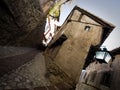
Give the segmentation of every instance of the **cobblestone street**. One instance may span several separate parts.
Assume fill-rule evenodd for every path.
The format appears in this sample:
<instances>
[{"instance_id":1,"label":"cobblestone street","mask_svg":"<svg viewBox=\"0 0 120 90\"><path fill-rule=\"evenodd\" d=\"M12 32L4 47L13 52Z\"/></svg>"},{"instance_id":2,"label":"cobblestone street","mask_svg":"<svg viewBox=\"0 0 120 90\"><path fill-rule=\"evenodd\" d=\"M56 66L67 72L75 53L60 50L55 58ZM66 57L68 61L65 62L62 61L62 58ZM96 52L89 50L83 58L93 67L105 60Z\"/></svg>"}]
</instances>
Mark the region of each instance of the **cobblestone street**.
<instances>
[{"instance_id":1,"label":"cobblestone street","mask_svg":"<svg viewBox=\"0 0 120 90\"><path fill-rule=\"evenodd\" d=\"M38 53L32 60L25 64L21 66L17 69L12 71L12 72L8 74L4 74L0 79L0 90L7 89L12 89L23 88L27 88L31 89L35 87L45 86L49 86L50 84L50 82L44 77L45 75L46 70L45 65L44 57L43 57L42 53Z\"/></svg>"}]
</instances>

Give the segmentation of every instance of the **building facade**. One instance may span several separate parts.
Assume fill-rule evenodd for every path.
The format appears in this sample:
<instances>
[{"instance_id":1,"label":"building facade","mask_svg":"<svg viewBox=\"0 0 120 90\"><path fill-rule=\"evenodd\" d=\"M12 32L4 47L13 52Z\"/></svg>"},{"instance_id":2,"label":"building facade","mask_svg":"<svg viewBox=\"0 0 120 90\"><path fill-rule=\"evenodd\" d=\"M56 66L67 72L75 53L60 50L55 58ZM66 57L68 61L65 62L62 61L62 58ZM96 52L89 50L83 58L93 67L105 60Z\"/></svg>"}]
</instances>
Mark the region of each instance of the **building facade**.
<instances>
[{"instance_id":1,"label":"building facade","mask_svg":"<svg viewBox=\"0 0 120 90\"><path fill-rule=\"evenodd\" d=\"M94 15L81 8L76 6L71 12L64 24L58 29L57 33L49 45L45 52L45 56L46 58L50 58L50 60L46 59L48 69L51 69L52 65L51 67L52 64L58 66L60 70L64 72L69 78L76 83L77 82L78 82L80 74L86 59L88 54L91 47L91 46L95 46L103 44L102 43L113 29L114 27L114 25L110 24ZM63 38L66 37L66 39ZM65 37L62 37L63 36Z\"/></svg>"}]
</instances>

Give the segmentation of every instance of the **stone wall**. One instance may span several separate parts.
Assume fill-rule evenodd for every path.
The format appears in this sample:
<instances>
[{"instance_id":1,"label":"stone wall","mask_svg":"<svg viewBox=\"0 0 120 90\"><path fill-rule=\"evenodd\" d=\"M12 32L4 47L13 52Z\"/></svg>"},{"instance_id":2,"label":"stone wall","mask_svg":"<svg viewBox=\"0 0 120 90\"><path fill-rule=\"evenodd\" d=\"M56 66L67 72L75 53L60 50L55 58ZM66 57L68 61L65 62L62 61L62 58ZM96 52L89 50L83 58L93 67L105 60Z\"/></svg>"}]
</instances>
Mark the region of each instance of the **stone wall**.
<instances>
[{"instance_id":1,"label":"stone wall","mask_svg":"<svg viewBox=\"0 0 120 90\"><path fill-rule=\"evenodd\" d=\"M120 75L120 54L116 56L115 55L115 59L111 65L113 72L113 76L111 82L112 80L111 85L111 86L110 90L119 90L120 88L120 84L119 86L120 82L120 77L119 79Z\"/></svg>"},{"instance_id":2,"label":"stone wall","mask_svg":"<svg viewBox=\"0 0 120 90\"><path fill-rule=\"evenodd\" d=\"M92 26L90 27L94 28L92 30L88 31L85 31L84 28L86 25L87 24L83 24L78 22L71 22L67 24L66 28L64 28L65 32L64 33L67 37L68 38L63 44L60 49L55 58L55 63L65 71L63 72L66 72L72 79L77 81L80 74L80 72L83 66L88 53L91 45L95 45L99 44L100 38L99 38L101 35L102 30L99 28L94 29L96 27Z\"/></svg>"},{"instance_id":3,"label":"stone wall","mask_svg":"<svg viewBox=\"0 0 120 90\"><path fill-rule=\"evenodd\" d=\"M76 19L76 17L71 19L74 20L72 21L64 28L65 32L64 32L65 34L68 38L63 44L57 55L55 59L57 64L58 65L63 68L64 71L71 77L75 80L77 81L80 74L80 72L82 68L88 53L91 45L98 45L100 42L101 38L102 28L98 26L87 24L85 24L91 22L98 23L88 17L84 15L83 15L81 19L82 22L83 20L87 23L83 23L74 21ZM87 26L90 26L91 27L89 31L85 31L85 27ZM60 58L61 57L63 58Z\"/></svg>"},{"instance_id":4,"label":"stone wall","mask_svg":"<svg viewBox=\"0 0 120 90\"><path fill-rule=\"evenodd\" d=\"M70 19L70 21L63 26L60 32L66 36L67 38L61 45L57 45L52 48L47 48L46 52L49 57L53 59L53 63L54 63L64 72L68 75L68 77L72 78L73 81L76 82L78 81L79 77L80 74L84 64L86 58L88 54L89 50L91 46L91 45L95 45L93 46L100 44L101 39L102 35L102 30L103 32L101 25L99 24L89 17L85 15L83 15L77 10L75 10ZM85 30L85 29L88 25L90 28L90 30ZM59 36L58 33L56 37Z\"/></svg>"},{"instance_id":5,"label":"stone wall","mask_svg":"<svg viewBox=\"0 0 120 90\"><path fill-rule=\"evenodd\" d=\"M77 85L76 90L77 90L81 89L86 90L85 88L89 87L89 88L93 88L93 86L95 90L110 90L110 83L108 79L105 77L109 77L107 78L112 79L108 76L110 75L111 77L112 71L109 65L107 64L103 64L105 63L101 64L96 62L91 63L84 71L84 75L83 72L80 77L79 82ZM89 89L91 90L93 89ZM83 86L85 87L82 87Z\"/></svg>"},{"instance_id":6,"label":"stone wall","mask_svg":"<svg viewBox=\"0 0 120 90\"><path fill-rule=\"evenodd\" d=\"M89 87L89 89L92 90L95 90L90 88L93 88L94 86L95 89L96 90L119 90L120 88L120 84L119 86L120 81L120 77L119 79L120 73L120 55L117 55L113 61L114 62L110 62L107 64L102 63L102 64L95 62L91 63L86 69L83 75L83 72L80 77L79 82L76 87L76 90L82 90L80 89L85 90Z\"/></svg>"},{"instance_id":7,"label":"stone wall","mask_svg":"<svg viewBox=\"0 0 120 90\"><path fill-rule=\"evenodd\" d=\"M42 8L43 10L43 6L41 9L41 6L46 2L40 2L40 0L9 0L11 1L7 0L1 0L0 3L0 45L21 45L18 43L23 43L24 41L24 44L23 45L27 43L31 44L31 42L33 43L37 43L33 40L39 39L38 41L39 43L41 38L40 35L39 37L40 33L43 33L44 29L43 26L44 28L44 20L45 22L44 14ZM30 39L26 38L29 34ZM31 32L35 34L33 36L31 33ZM35 32L37 28L37 30L39 31ZM32 41L30 40L31 38L32 40ZM38 28L35 27L40 27ZM37 34L38 32L39 34ZM37 35L37 38L36 37Z\"/></svg>"}]
</instances>

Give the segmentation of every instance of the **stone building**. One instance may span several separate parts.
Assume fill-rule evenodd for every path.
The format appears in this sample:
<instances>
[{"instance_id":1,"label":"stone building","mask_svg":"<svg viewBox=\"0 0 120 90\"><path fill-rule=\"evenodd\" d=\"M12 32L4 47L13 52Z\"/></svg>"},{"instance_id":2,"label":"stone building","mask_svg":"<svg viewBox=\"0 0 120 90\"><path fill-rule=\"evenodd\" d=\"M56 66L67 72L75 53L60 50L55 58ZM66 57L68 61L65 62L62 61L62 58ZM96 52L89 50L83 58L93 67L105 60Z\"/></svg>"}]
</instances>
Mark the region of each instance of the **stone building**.
<instances>
[{"instance_id":1,"label":"stone building","mask_svg":"<svg viewBox=\"0 0 120 90\"><path fill-rule=\"evenodd\" d=\"M53 39L48 46L45 52L46 62L48 70L48 73L52 73L55 77L63 78L66 82L68 80L68 81L70 80L76 83L78 82L80 74L86 59L91 48L91 46L96 46L101 45L106 38L107 38L110 33L114 28L114 25L111 24L92 14L83 9L80 8L76 6L71 12L64 24L60 28L59 27L56 35ZM53 77L54 76L47 75L51 78L53 78ZM56 73L55 71L60 71ZM69 80L66 78L70 77L69 78ZM60 73L64 73L64 75L62 74ZM64 77L65 75L65 78Z\"/></svg>"},{"instance_id":2,"label":"stone building","mask_svg":"<svg viewBox=\"0 0 120 90\"><path fill-rule=\"evenodd\" d=\"M71 12L64 24L60 27L59 26L55 36L51 42L46 49L44 54L46 59L47 74L46 75L50 80L54 85L54 83L65 82L72 84L72 85L78 83L80 74L86 59L89 58L88 53L90 52L91 48L102 44L102 43L107 37L114 28L114 25L111 24L92 14L83 9L80 8L76 6ZM52 5L54 0L10 0L12 1L6 0L1 0L0 3L0 45L5 46L30 46L32 47L41 42L44 29L44 27L45 15ZM119 86L118 83L120 82L112 81L115 83L112 88L116 87L116 85ZM114 74L114 77L119 77L119 72L118 72ZM118 68L113 68L117 71L119 71ZM30 56L32 56L33 52L32 50ZM25 57L20 61L24 61ZM98 87L99 85L98 83L97 85L93 85ZM15 63L17 62L17 59L15 59ZM90 84L93 82L86 82ZM17 50L15 48L15 54ZM30 57L25 54L26 56L30 58ZM21 56L20 56L16 58L23 57ZM11 63L7 63L5 64L9 64ZM100 78L97 82L99 82ZM108 83L107 86L109 87ZM110 88L105 87L108 89ZM36 52L33 53L36 54ZM103 84L105 84L104 81ZM115 65L114 63L113 66ZM92 72L95 73L97 72Z\"/></svg>"},{"instance_id":3,"label":"stone building","mask_svg":"<svg viewBox=\"0 0 120 90\"><path fill-rule=\"evenodd\" d=\"M102 63L102 64L94 62L89 65L84 72L84 73L81 74L81 79L80 77L79 82L76 87L76 90L86 90L86 88L88 88L87 90L119 90L120 88L119 84L120 82L120 77L119 79L120 71L120 59L119 61L120 57L120 49L118 49L120 48L116 49L110 52L114 55L115 59L111 62L107 63L109 64Z\"/></svg>"}]
</instances>

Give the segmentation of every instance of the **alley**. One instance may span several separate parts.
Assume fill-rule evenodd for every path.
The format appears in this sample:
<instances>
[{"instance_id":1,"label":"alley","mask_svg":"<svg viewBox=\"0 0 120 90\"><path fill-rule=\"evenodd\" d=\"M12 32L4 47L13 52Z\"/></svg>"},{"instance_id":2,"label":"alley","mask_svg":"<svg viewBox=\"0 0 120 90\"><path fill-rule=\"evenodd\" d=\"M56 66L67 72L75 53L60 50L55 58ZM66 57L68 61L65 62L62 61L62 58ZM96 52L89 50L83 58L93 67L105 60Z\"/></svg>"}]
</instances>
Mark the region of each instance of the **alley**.
<instances>
[{"instance_id":1,"label":"alley","mask_svg":"<svg viewBox=\"0 0 120 90\"><path fill-rule=\"evenodd\" d=\"M50 84L50 83L45 77L46 69L45 64L44 57L41 52L35 49L27 48L28 49L22 48L18 49L14 48L10 48L13 50L17 50L16 51L9 53L10 51L11 50L7 49L8 50L7 55L12 55L14 56L9 57L11 56L6 56L4 59L3 56L0 60L0 75L3 77L0 77L0 90L7 89L25 88L31 88L41 86L49 86ZM15 55L16 54L21 54L19 55ZM22 50L23 49L25 50ZM5 52L4 53L5 55Z\"/></svg>"}]
</instances>

